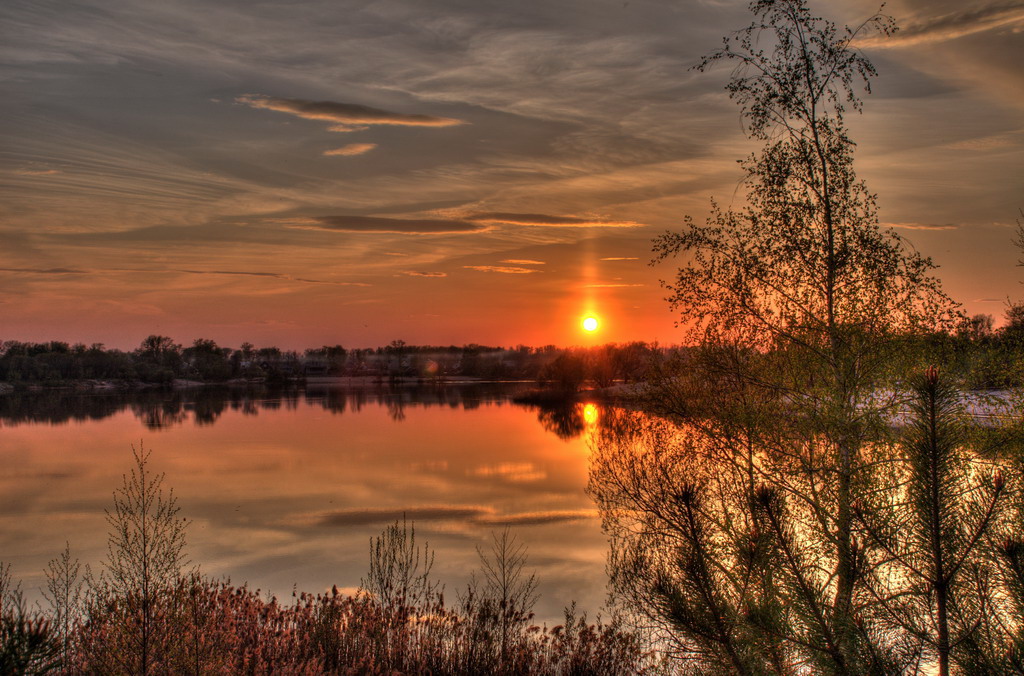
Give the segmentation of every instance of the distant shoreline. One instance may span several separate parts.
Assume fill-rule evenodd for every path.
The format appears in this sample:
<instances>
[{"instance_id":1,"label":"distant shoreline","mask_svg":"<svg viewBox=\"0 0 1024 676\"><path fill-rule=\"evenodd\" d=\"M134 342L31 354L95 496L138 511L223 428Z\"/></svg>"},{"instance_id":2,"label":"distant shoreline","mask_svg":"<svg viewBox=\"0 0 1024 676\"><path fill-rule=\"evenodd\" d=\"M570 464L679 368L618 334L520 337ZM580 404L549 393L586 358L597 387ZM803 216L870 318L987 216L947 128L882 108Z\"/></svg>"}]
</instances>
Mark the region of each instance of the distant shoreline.
<instances>
[{"instance_id":1,"label":"distant shoreline","mask_svg":"<svg viewBox=\"0 0 1024 676\"><path fill-rule=\"evenodd\" d=\"M175 379L168 383L133 381L82 379L51 384L35 382L13 384L8 382L0 382L0 395L17 392L70 391L90 392L152 390L176 390L209 387L238 387L267 386L267 379L234 379L223 381L203 381L187 379ZM495 380L469 377L437 378L362 376L313 376L302 378L294 378L272 386L279 387L322 385L358 386L425 385L462 385L492 383L525 384L537 383L530 379L507 379Z\"/></svg>"}]
</instances>

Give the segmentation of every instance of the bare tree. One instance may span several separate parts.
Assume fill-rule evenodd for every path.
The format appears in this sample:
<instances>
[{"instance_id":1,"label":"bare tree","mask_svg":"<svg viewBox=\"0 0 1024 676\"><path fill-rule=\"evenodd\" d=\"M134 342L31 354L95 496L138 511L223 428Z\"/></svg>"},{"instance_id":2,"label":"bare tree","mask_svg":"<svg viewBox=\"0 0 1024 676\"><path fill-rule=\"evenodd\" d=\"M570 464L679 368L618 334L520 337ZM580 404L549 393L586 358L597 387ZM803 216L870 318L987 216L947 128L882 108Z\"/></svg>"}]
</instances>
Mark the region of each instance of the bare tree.
<instances>
[{"instance_id":1,"label":"bare tree","mask_svg":"<svg viewBox=\"0 0 1024 676\"><path fill-rule=\"evenodd\" d=\"M430 602L437 591L438 585L430 576L434 561L434 554L427 543L421 547L416 542L415 526L404 519L385 528L381 536L371 539L369 569L367 577L361 580L361 588L365 591L384 608L405 612L418 605Z\"/></svg>"},{"instance_id":2,"label":"bare tree","mask_svg":"<svg viewBox=\"0 0 1024 676\"><path fill-rule=\"evenodd\" d=\"M164 473L154 474L150 468L151 453L141 445L132 447L134 468L122 477L122 485L113 493L113 506L105 512L109 527L107 556L99 580L91 580L92 602L113 611L121 619L117 637L107 646L107 657L122 671L144 675L151 673L166 662L176 640L173 617L177 610L174 595L187 560L184 550L187 520L181 517L173 490L163 491Z\"/></svg>"},{"instance_id":3,"label":"bare tree","mask_svg":"<svg viewBox=\"0 0 1024 676\"><path fill-rule=\"evenodd\" d=\"M69 665L72 652L72 643L75 631L81 619L85 583L79 560L71 557L70 544L66 542L65 548L60 555L49 562L45 572L47 583L43 594L50 607L52 622L62 646L62 658L65 665Z\"/></svg>"},{"instance_id":4,"label":"bare tree","mask_svg":"<svg viewBox=\"0 0 1024 676\"><path fill-rule=\"evenodd\" d=\"M477 548L483 579L481 598L492 607L496 617L501 662L505 665L515 635L521 631L532 616L532 609L538 597L536 576L526 571L527 559L527 546L516 539L507 526L500 534L492 533L492 542L489 554Z\"/></svg>"}]
</instances>

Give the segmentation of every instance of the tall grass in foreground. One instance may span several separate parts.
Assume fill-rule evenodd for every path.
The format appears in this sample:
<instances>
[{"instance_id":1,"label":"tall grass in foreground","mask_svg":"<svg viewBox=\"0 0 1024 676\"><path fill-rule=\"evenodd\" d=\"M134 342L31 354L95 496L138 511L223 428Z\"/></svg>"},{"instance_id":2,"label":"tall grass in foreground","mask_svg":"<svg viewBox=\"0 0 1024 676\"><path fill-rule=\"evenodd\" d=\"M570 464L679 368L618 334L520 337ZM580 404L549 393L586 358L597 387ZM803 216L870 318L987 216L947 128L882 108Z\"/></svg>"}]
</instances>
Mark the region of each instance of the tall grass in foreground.
<instances>
[{"instance_id":1,"label":"tall grass in foreground","mask_svg":"<svg viewBox=\"0 0 1024 676\"><path fill-rule=\"evenodd\" d=\"M566 610L565 623L549 629L532 624L536 580L525 572L525 548L507 531L494 537L492 552L480 552L482 581L472 580L454 606L446 604L440 588L430 576L434 555L427 545L418 545L412 525L396 522L371 542L369 573L355 597L339 593L336 587L326 594L297 593L285 601L189 570L184 551L186 526L172 492L163 490L163 475L151 472L148 451L133 449L135 465L114 495L113 508L107 512L109 525L108 554L98 574L80 567L68 548L47 567L47 609L29 607L6 567L0 565L0 674L382 674L601 675L653 673L652 657L619 621L591 623L572 606Z\"/></svg>"}]
</instances>

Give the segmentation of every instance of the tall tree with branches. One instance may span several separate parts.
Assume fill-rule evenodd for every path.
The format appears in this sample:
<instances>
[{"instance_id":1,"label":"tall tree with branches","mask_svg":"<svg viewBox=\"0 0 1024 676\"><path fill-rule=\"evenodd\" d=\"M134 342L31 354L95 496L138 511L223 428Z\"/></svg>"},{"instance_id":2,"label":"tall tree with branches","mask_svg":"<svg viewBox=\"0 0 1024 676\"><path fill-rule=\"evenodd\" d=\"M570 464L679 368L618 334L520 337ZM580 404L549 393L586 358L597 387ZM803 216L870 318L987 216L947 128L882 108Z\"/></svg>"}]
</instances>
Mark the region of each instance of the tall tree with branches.
<instances>
[{"instance_id":1,"label":"tall tree with branches","mask_svg":"<svg viewBox=\"0 0 1024 676\"><path fill-rule=\"evenodd\" d=\"M743 161L745 205L726 209L713 201L710 218L702 225L687 217L683 231L664 234L653 243L658 260L678 258L683 262L667 285L670 303L702 355L687 362L687 371L670 370L653 391L653 410L699 429L702 439L697 445L710 463L725 462L743 479L744 492L723 488L735 513L722 516L720 500L711 500L699 486L687 492L689 510L710 520L700 528L688 526L690 553L699 551L699 532L719 531L710 541L761 542L760 555L776 557L776 569L804 591L789 590L781 607L802 628L783 637L793 646L802 641L840 674L874 663L872 631L860 629L855 587L862 572L854 535L853 501L868 488L864 448L890 434L883 417L903 399L892 385L897 336L953 324L959 313L932 273L933 263L879 223L876 199L856 173L846 115L862 110L861 90L869 91L876 69L857 46L858 39L871 33L890 34L896 26L890 17L877 12L855 28L842 28L811 13L805 0L753 0L753 23L728 37L696 67L702 71L724 62L735 65L726 90L739 105L748 135L763 146ZM742 614L745 587L721 598L735 598Z\"/></svg>"},{"instance_id":2,"label":"tall tree with branches","mask_svg":"<svg viewBox=\"0 0 1024 676\"><path fill-rule=\"evenodd\" d=\"M891 17L876 13L858 27L842 29L812 14L803 0L757 0L749 5L756 18L750 26L724 39L723 47L701 60L701 71L722 60L736 64L727 91L740 104L749 135L765 145L744 161L748 204L738 211L713 205L713 215L703 227L688 219L684 232L667 233L656 240L655 250L662 259L686 252L690 256L670 284L672 306L680 310L694 337L707 344L730 344L771 353L774 368L747 368L740 374L754 387L764 387L785 398L791 411L811 423L820 447L819 466L806 469L831 475L828 499L817 506L828 518L835 551L834 613L848 614L852 597L851 508L860 450L879 405L876 391L893 355L885 349L885 337L952 320L954 306L931 275L932 262L914 252L892 231L879 226L875 199L854 171L853 148L844 120L847 110L861 111L858 86L868 87L876 69L856 47L857 38L870 30L887 34L896 29Z\"/></svg>"},{"instance_id":3,"label":"tall tree with branches","mask_svg":"<svg viewBox=\"0 0 1024 676\"><path fill-rule=\"evenodd\" d=\"M122 485L113 493L113 507L106 512L109 529L107 555L99 579L89 579L90 602L115 613L121 620L120 624L109 627L114 633L86 649L96 653L93 657L112 671L144 675L167 669L180 637L175 634L174 614L178 611L175 596L187 559L184 551L187 521L182 517L173 491L163 491L164 474L153 472L150 467L151 452L141 446L132 448L134 467L122 477Z\"/></svg>"}]
</instances>

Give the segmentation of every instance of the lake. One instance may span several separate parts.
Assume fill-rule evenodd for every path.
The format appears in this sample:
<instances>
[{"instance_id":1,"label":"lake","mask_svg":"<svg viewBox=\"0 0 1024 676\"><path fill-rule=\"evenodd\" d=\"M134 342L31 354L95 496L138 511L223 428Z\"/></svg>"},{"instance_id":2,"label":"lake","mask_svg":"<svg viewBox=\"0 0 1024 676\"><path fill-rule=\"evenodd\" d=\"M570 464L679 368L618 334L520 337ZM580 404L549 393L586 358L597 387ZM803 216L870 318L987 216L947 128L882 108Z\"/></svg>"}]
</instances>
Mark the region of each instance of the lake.
<instances>
[{"instance_id":1,"label":"lake","mask_svg":"<svg viewBox=\"0 0 1024 676\"><path fill-rule=\"evenodd\" d=\"M189 524L187 554L206 573L285 597L296 587L301 591L355 590L368 567L369 540L403 515L415 525L417 541L427 542L436 553L434 571L451 601L478 565L477 547L488 549L491 535L507 526L529 549L529 564L539 579L538 620L558 622L562 607L574 600L593 615L605 601L607 544L593 504L584 491L588 473L588 432L602 413L594 404L581 404L557 412L515 405L510 397L524 385L475 384L469 385L345 388L321 384L285 393L256 390L202 388L184 391L83 394L55 391L0 396L0 557L33 600L38 598L46 564L69 542L74 555L95 568L106 553L105 509L132 463L131 444L152 450L151 469L164 473Z\"/></svg>"}]
</instances>

